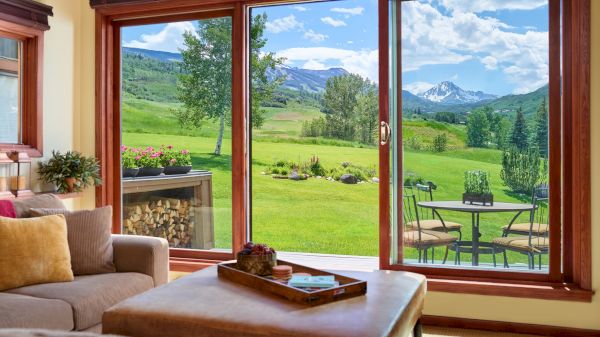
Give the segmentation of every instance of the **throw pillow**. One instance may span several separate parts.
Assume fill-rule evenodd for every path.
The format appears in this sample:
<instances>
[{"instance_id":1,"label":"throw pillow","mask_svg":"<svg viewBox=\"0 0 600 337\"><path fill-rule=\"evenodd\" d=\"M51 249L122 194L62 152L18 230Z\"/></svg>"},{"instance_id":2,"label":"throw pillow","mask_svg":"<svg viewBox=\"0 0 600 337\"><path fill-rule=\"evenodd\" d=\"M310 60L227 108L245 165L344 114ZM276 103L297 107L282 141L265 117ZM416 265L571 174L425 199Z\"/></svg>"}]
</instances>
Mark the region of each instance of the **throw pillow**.
<instances>
[{"instance_id":1,"label":"throw pillow","mask_svg":"<svg viewBox=\"0 0 600 337\"><path fill-rule=\"evenodd\" d=\"M43 194L41 195L37 195L33 197L24 199L17 199L13 201L13 203L16 213L16 218L27 218L32 217L30 210L32 208L42 208L61 209L65 209L63 202L56 195L50 194Z\"/></svg>"},{"instance_id":2,"label":"throw pillow","mask_svg":"<svg viewBox=\"0 0 600 337\"><path fill-rule=\"evenodd\" d=\"M66 221L64 215L54 215L37 218L25 219L16 219L0 217L0 291L30 285L44 283L73 281L74 277L71 268L69 246L68 246Z\"/></svg>"},{"instance_id":3,"label":"throw pillow","mask_svg":"<svg viewBox=\"0 0 600 337\"><path fill-rule=\"evenodd\" d=\"M12 201L8 200L0 200L0 216L4 217L15 218L16 218L16 212L13 204Z\"/></svg>"},{"instance_id":4,"label":"throw pillow","mask_svg":"<svg viewBox=\"0 0 600 337\"><path fill-rule=\"evenodd\" d=\"M53 214L64 214L67 225L69 247L71 254L71 262L73 271L75 275L86 275L116 272L113 260L113 251L111 231L112 223L112 207L108 206L92 210L70 211L62 209L31 209L32 216L43 216Z\"/></svg>"}]
</instances>

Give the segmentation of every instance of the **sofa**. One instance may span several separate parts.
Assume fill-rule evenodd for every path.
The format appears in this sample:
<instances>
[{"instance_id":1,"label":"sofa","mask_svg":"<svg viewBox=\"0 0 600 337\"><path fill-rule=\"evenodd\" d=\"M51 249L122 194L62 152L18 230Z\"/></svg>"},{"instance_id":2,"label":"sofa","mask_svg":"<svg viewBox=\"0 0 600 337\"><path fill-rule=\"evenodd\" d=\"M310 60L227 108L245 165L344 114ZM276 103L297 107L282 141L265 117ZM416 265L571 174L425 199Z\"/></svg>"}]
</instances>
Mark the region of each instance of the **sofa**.
<instances>
[{"instance_id":1,"label":"sofa","mask_svg":"<svg viewBox=\"0 0 600 337\"><path fill-rule=\"evenodd\" d=\"M62 282L31 285L0 292L0 329L13 328L69 330L100 333L102 316L106 309L128 298L168 282L168 244L166 240L152 237L112 235L113 259L116 272L93 275L76 276L72 282ZM16 204L17 216L23 216L29 207L47 207L52 208L58 199L45 197L42 201L38 198Z\"/></svg>"}]
</instances>

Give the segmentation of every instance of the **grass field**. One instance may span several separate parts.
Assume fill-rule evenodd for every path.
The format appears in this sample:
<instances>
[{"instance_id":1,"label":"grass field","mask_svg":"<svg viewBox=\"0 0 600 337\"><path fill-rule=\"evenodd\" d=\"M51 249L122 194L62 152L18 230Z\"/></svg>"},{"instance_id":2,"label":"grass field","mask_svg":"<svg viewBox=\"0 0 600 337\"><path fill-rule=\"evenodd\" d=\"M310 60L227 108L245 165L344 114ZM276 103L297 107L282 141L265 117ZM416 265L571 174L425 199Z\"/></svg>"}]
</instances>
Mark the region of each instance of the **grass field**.
<instances>
[{"instance_id":1,"label":"grass field","mask_svg":"<svg viewBox=\"0 0 600 337\"><path fill-rule=\"evenodd\" d=\"M266 242L283 251L306 252L374 256L378 256L378 218L379 204L378 184L370 182L356 185L350 185L313 178L303 181L280 180L262 174L266 166L276 160L306 161L316 154L324 166L331 167L347 161L363 166L376 166L378 158L377 148L336 141L298 139L301 121L319 116L320 112L313 108L294 107L290 109L269 108L267 112L267 123L259 131L253 131L252 154L252 219L253 239L258 242ZM175 119L165 110L169 107L142 100L129 100L124 105L124 122L123 144L134 146L170 144L191 149L194 168L213 171L213 194L215 210L215 231L217 248L231 248L231 150L230 131L225 134L222 156L213 156L217 128L211 122L199 130L181 131ZM404 137L416 135L424 139L439 132L448 132L452 150L439 154L421 151L404 153L404 168L438 184L434 197L438 200L458 200L462 196L464 170L477 169L489 172L495 200L521 202L525 199L507 193L500 179L500 152L496 150L464 148L464 127L431 122L413 121L405 124ZM483 242L501 235L501 227L510 221L512 214L491 214L482 216L481 230ZM471 215L447 212L442 213L446 220L463 223L463 238L471 238ZM510 262L526 262L524 256L510 253ZM408 249L405 256L412 258L416 256L416 251ZM479 260L491 262L491 256L482 256ZM150 113L157 122L145 121ZM466 262L470 257L462 255Z\"/></svg>"}]
</instances>

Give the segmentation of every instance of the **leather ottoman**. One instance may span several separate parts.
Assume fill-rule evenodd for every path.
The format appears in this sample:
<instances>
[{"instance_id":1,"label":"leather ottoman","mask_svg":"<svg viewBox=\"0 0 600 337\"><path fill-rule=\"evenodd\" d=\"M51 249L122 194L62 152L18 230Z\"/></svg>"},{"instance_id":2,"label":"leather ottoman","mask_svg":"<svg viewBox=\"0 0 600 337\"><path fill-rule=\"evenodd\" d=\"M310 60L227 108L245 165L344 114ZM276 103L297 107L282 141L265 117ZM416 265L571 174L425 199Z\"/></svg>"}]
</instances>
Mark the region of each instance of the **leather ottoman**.
<instances>
[{"instance_id":1,"label":"leather ottoman","mask_svg":"<svg viewBox=\"0 0 600 337\"><path fill-rule=\"evenodd\" d=\"M426 281L424 276L406 272L381 271L367 272L337 272L369 282L367 295L313 307L303 306L229 281L218 278L216 266L192 274L124 301L107 310L103 317L103 333L142 337L227 337L231 336L244 337L272 336L289 337L304 337L308 336L323 337L407 337L414 331L416 336L420 334L420 319L426 291Z\"/></svg>"}]
</instances>

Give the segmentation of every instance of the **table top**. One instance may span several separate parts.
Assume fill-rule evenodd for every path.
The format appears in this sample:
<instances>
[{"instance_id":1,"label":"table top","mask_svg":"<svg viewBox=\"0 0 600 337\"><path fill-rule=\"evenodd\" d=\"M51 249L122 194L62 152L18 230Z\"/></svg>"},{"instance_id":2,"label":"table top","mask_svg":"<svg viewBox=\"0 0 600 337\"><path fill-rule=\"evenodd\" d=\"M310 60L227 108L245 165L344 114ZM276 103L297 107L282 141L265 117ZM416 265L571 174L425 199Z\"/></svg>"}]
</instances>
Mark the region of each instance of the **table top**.
<instances>
[{"instance_id":1,"label":"table top","mask_svg":"<svg viewBox=\"0 0 600 337\"><path fill-rule=\"evenodd\" d=\"M475 213L498 212L502 212L529 211L534 209L534 205L525 203L516 203L496 202L492 205L482 206L484 205L474 205L460 201L428 201L426 202L419 202L418 205L425 208L454 211Z\"/></svg>"},{"instance_id":2,"label":"table top","mask_svg":"<svg viewBox=\"0 0 600 337\"><path fill-rule=\"evenodd\" d=\"M312 307L295 303L218 277L216 267L210 267L126 300L106 311L103 317L103 332L122 335L151 337L155 336L204 337L242 336L247 337L269 336L288 337L313 336L318 337L397 337L409 335L422 310L426 289L426 280L424 276L407 272L382 271L366 272L336 272L355 278L367 281L368 290L366 295Z\"/></svg>"}]
</instances>

